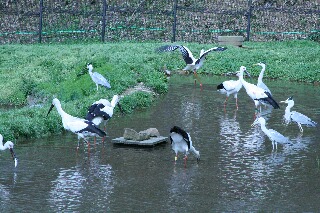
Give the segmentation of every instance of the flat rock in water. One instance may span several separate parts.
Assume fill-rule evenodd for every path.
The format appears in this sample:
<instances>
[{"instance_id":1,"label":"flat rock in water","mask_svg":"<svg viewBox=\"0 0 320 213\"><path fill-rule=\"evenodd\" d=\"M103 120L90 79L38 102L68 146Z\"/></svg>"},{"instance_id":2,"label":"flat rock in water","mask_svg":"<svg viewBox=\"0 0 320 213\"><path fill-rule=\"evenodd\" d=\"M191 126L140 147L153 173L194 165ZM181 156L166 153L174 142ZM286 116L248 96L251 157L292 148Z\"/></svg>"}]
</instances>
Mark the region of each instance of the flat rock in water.
<instances>
[{"instance_id":1,"label":"flat rock in water","mask_svg":"<svg viewBox=\"0 0 320 213\"><path fill-rule=\"evenodd\" d=\"M160 137L151 137L150 139L146 140L139 141L135 140L130 140L123 138L125 137L121 137L113 139L112 138L112 143L117 144L135 145L148 146L153 146L157 144L167 142L168 137L158 136Z\"/></svg>"}]
</instances>

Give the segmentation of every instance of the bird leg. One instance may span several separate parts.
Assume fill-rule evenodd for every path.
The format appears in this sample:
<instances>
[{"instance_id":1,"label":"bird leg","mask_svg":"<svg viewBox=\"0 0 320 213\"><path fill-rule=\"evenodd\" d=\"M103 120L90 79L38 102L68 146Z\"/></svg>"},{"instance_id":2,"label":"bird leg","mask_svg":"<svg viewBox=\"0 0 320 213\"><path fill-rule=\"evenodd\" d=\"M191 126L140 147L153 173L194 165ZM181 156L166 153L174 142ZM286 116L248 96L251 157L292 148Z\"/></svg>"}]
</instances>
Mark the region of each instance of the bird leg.
<instances>
[{"instance_id":1,"label":"bird leg","mask_svg":"<svg viewBox=\"0 0 320 213\"><path fill-rule=\"evenodd\" d=\"M184 164L186 168L187 156L186 154L185 157L183 158L184 160Z\"/></svg>"},{"instance_id":2,"label":"bird leg","mask_svg":"<svg viewBox=\"0 0 320 213\"><path fill-rule=\"evenodd\" d=\"M301 134L303 131L303 129L300 123L297 123L299 127Z\"/></svg>"},{"instance_id":3,"label":"bird leg","mask_svg":"<svg viewBox=\"0 0 320 213\"><path fill-rule=\"evenodd\" d=\"M236 108L238 111L238 99L236 97Z\"/></svg>"},{"instance_id":4,"label":"bird leg","mask_svg":"<svg viewBox=\"0 0 320 213\"><path fill-rule=\"evenodd\" d=\"M228 96L227 96L224 103L224 108L226 108L226 105L228 100Z\"/></svg>"},{"instance_id":5,"label":"bird leg","mask_svg":"<svg viewBox=\"0 0 320 213\"><path fill-rule=\"evenodd\" d=\"M198 80L200 84L201 90L202 88L202 83L200 79L197 74L196 70L194 70L194 75L195 79L194 80L196 86L196 80Z\"/></svg>"}]
</instances>

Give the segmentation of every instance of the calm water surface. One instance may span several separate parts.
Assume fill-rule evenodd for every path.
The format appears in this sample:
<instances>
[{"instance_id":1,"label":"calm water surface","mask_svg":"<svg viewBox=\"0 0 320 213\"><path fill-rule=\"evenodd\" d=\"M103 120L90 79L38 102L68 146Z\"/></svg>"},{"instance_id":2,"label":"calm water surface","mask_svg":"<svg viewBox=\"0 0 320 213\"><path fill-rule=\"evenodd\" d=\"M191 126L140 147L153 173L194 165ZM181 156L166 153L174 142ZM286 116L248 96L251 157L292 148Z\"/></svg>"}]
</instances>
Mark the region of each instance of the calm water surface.
<instances>
[{"instance_id":1,"label":"calm water surface","mask_svg":"<svg viewBox=\"0 0 320 213\"><path fill-rule=\"evenodd\" d=\"M18 167L14 169L9 152L1 152L0 173L0 212L139 212L220 212L241 211L316 212L320 212L320 151L319 128L304 128L304 134L300 135L298 126L294 124L284 126L282 118L286 104L277 110L263 109L263 116L267 119L267 128L272 128L289 137L293 145L284 147L279 145L277 151L272 151L272 144L258 127L251 127L254 111L253 103L242 88L239 95L239 110L235 112L235 100L230 97L226 112L223 108L224 96L216 92L216 86L227 78L211 77L205 78L202 92L198 87L194 87L191 78L183 77L172 77L170 81L169 92L150 108L125 116L116 115L109 123L107 132L109 136L104 144L100 142L87 148L84 144L76 153L77 137L71 133L29 141L18 141L15 148L19 161ZM196 159L190 155L185 169L181 154L174 166L174 154L169 143L149 148L132 147L113 145L110 139L122 136L125 127L139 131L152 127L157 128L162 136L168 136L170 128L175 124L190 132L195 146L201 153L201 162L197 164ZM265 80L278 102L293 95L296 104L293 108L320 123L320 97L319 87L302 84Z\"/></svg>"}]
</instances>

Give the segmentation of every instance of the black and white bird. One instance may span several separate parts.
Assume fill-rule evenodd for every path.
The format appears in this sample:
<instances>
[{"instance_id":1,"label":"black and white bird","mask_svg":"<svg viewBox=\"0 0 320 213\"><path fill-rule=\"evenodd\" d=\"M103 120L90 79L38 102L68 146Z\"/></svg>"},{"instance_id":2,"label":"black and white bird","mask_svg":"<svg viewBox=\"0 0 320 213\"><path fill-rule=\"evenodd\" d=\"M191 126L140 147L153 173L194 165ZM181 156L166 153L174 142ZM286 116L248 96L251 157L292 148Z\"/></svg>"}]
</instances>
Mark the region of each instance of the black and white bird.
<instances>
[{"instance_id":1,"label":"black and white bird","mask_svg":"<svg viewBox=\"0 0 320 213\"><path fill-rule=\"evenodd\" d=\"M82 138L88 145L90 144L86 137L91 136L96 136L105 137L106 133L100 129L91 121L72 116L68 114L62 109L60 101L56 98L54 98L52 102L52 104L47 114L47 117L51 111L55 106L57 110L62 119L63 128L74 133L78 135L78 147L76 148L79 148L80 139Z\"/></svg>"},{"instance_id":2,"label":"black and white bird","mask_svg":"<svg viewBox=\"0 0 320 213\"><path fill-rule=\"evenodd\" d=\"M207 50L206 51L202 49L200 52L200 55L198 59L195 58L192 53L186 46L180 45L165 45L160 47L155 51L159 52L163 52L174 51L177 49L179 49L186 64L186 67L182 70L186 71L190 70L193 71L194 74L197 79L197 70L203 65L205 57L207 54L213 51L223 51L227 49L226 47L214 47ZM200 80L200 86L202 86L202 84Z\"/></svg>"},{"instance_id":3,"label":"black and white bird","mask_svg":"<svg viewBox=\"0 0 320 213\"><path fill-rule=\"evenodd\" d=\"M98 92L98 85L101 85L107 88L111 88L110 84L106 78L99 73L97 72L92 72L93 68L92 64L89 63L87 66L89 74L94 83L96 84L97 90Z\"/></svg>"},{"instance_id":4,"label":"black and white bird","mask_svg":"<svg viewBox=\"0 0 320 213\"><path fill-rule=\"evenodd\" d=\"M258 117L251 125L252 127L260 123L261 129L268 137L272 143L272 147L277 149L277 144L289 144L290 142L288 138L284 136L280 133L275 130L271 129L267 129L266 126L266 122L264 118L262 117Z\"/></svg>"},{"instance_id":5,"label":"black and white bird","mask_svg":"<svg viewBox=\"0 0 320 213\"><path fill-rule=\"evenodd\" d=\"M237 95L241 88L242 88L242 84L240 80L240 71L237 71L236 73L236 77L237 75L239 79L237 80L229 80L225 81L217 86L217 91L221 93L222 94L226 94L226 99L224 103L224 108L226 108L227 100L228 102L228 97L233 94L233 95L236 100L236 107L238 110L238 100ZM247 73L248 75L250 74L248 73Z\"/></svg>"},{"instance_id":6,"label":"black and white bird","mask_svg":"<svg viewBox=\"0 0 320 213\"><path fill-rule=\"evenodd\" d=\"M246 82L243 77L243 72L247 71L246 70L246 67L242 66L240 68L240 80L247 93L251 98L254 102L256 110L258 111L258 107L260 104L260 112L261 110L261 104L267 104L272 105L274 109L276 109L280 108L278 104L273 98L270 93L259 87L253 84Z\"/></svg>"},{"instance_id":7,"label":"black and white bird","mask_svg":"<svg viewBox=\"0 0 320 213\"><path fill-rule=\"evenodd\" d=\"M174 151L176 155L175 158L175 163L177 160L178 156L178 152L184 153L185 155L184 160L186 166L186 162L189 151L193 153L197 159L198 162L200 159L200 155L199 151L196 150L193 145L192 142L190 134L185 131L179 127L175 126L171 128L170 133L170 139L172 148Z\"/></svg>"},{"instance_id":8,"label":"black and white bird","mask_svg":"<svg viewBox=\"0 0 320 213\"><path fill-rule=\"evenodd\" d=\"M262 68L258 78L257 86L263 89L268 92L272 95L272 94L269 88L265 85L263 81L262 81L266 67L266 65L265 64L260 62L261 63L253 64L256 65L263 67Z\"/></svg>"},{"instance_id":9,"label":"black and white bird","mask_svg":"<svg viewBox=\"0 0 320 213\"><path fill-rule=\"evenodd\" d=\"M13 149L14 145L13 142L9 141L7 141L4 145L3 142L3 137L0 133L0 150L5 151L3 150L9 149L10 152L15 164L15 168L17 166L18 162L18 160Z\"/></svg>"},{"instance_id":10,"label":"black and white bird","mask_svg":"<svg viewBox=\"0 0 320 213\"><path fill-rule=\"evenodd\" d=\"M88 112L86 116L86 120L92 121L95 125L99 126L102 122L104 125L104 129L105 131L105 126L108 120L113 116L114 110L114 109L117 105L122 113L123 112L122 108L119 102L120 100L119 96L118 95L114 95L110 103L107 99L101 99L95 102L89 107Z\"/></svg>"},{"instance_id":11,"label":"black and white bird","mask_svg":"<svg viewBox=\"0 0 320 213\"><path fill-rule=\"evenodd\" d=\"M285 101L280 101L280 103L286 103L288 104L285 110L285 113L284 118L287 124L288 124L292 121L296 123L299 126L300 132L303 132L302 124L303 125L310 127L316 127L317 125L317 123L305 115L296 111L290 111L291 109L294 105L293 97L291 96Z\"/></svg>"}]
</instances>

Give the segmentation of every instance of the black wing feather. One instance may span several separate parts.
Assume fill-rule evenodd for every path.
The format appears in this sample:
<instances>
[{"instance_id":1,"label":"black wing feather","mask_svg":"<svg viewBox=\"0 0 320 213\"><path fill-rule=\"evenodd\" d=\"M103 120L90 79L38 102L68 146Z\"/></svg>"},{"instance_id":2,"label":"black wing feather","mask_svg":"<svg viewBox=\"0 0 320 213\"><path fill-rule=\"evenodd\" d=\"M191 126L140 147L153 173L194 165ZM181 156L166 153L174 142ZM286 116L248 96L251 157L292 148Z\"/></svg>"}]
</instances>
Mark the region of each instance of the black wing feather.
<instances>
[{"instance_id":1,"label":"black wing feather","mask_svg":"<svg viewBox=\"0 0 320 213\"><path fill-rule=\"evenodd\" d=\"M163 52L174 51L179 48L180 51L186 64L192 64L193 62L192 58L189 55L188 51L184 46L180 45L166 45L162 46L156 49L157 52Z\"/></svg>"},{"instance_id":2,"label":"black wing feather","mask_svg":"<svg viewBox=\"0 0 320 213\"><path fill-rule=\"evenodd\" d=\"M101 138L102 137L106 136L106 133L97 127L93 122L89 121L85 121L86 125L87 124L89 125L85 128L75 133L89 132L98 134Z\"/></svg>"},{"instance_id":3,"label":"black wing feather","mask_svg":"<svg viewBox=\"0 0 320 213\"><path fill-rule=\"evenodd\" d=\"M269 92L265 91L264 93L269 97L258 99L258 101L268 103L273 106L274 109L280 109L280 107L276 101L274 100L272 96Z\"/></svg>"},{"instance_id":4,"label":"black wing feather","mask_svg":"<svg viewBox=\"0 0 320 213\"><path fill-rule=\"evenodd\" d=\"M188 133L184 131L184 130L177 126L173 126L175 127L171 128L170 133L174 132L181 135L185 141L186 141L188 145L188 149L190 149L190 142Z\"/></svg>"}]
</instances>

